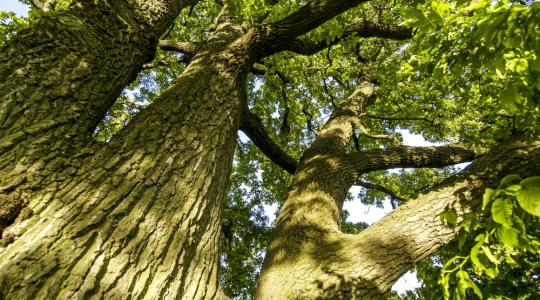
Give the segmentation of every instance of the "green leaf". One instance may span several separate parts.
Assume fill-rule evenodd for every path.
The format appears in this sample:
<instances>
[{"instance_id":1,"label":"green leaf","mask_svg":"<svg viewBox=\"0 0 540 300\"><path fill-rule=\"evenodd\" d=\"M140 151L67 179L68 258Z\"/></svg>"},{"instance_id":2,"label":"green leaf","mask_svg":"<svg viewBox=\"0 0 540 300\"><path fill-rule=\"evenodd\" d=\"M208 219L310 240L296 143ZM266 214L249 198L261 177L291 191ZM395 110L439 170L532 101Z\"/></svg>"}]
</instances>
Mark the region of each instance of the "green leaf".
<instances>
[{"instance_id":1,"label":"green leaf","mask_svg":"<svg viewBox=\"0 0 540 300\"><path fill-rule=\"evenodd\" d=\"M513 86L509 85L504 89L500 95L500 100L503 107L511 112L515 112L517 110L517 106L516 103L518 103L519 95L517 91Z\"/></svg>"},{"instance_id":2,"label":"green leaf","mask_svg":"<svg viewBox=\"0 0 540 300\"><path fill-rule=\"evenodd\" d=\"M472 289L475 294L481 299L483 299L483 296L480 290L476 284L471 279L468 273L462 270L459 270L456 275L459 279L458 286L458 292L461 298L467 299L466 296L466 290L468 289Z\"/></svg>"},{"instance_id":3,"label":"green leaf","mask_svg":"<svg viewBox=\"0 0 540 300\"><path fill-rule=\"evenodd\" d=\"M517 199L520 206L527 212L531 214L536 216L540 216L540 176L535 176L524 179L519 184L523 187L517 193Z\"/></svg>"},{"instance_id":4,"label":"green leaf","mask_svg":"<svg viewBox=\"0 0 540 300\"><path fill-rule=\"evenodd\" d=\"M457 256L454 256L445 263L442 269L442 270L446 270L450 268L455 260L459 258L459 256L455 255Z\"/></svg>"},{"instance_id":5,"label":"green leaf","mask_svg":"<svg viewBox=\"0 0 540 300\"><path fill-rule=\"evenodd\" d=\"M475 282L473 281L469 278L468 282L469 282L470 287L472 288L474 293L477 295L479 299L483 299L483 295L481 291Z\"/></svg>"},{"instance_id":6,"label":"green leaf","mask_svg":"<svg viewBox=\"0 0 540 300\"><path fill-rule=\"evenodd\" d=\"M483 240L481 240L472 248L470 254L471 260L475 266L479 268L482 272L483 271L487 268L486 267L480 260L478 256L479 255L479 251L481 247L483 244Z\"/></svg>"},{"instance_id":7,"label":"green leaf","mask_svg":"<svg viewBox=\"0 0 540 300\"><path fill-rule=\"evenodd\" d=\"M521 177L517 174L512 174L504 177L501 181L499 188L503 188L513 183L516 183L521 180Z\"/></svg>"},{"instance_id":8,"label":"green leaf","mask_svg":"<svg viewBox=\"0 0 540 300\"><path fill-rule=\"evenodd\" d=\"M495 256L494 256L489 247L482 245L481 248L484 252L485 253L487 258L494 264L497 265L499 262Z\"/></svg>"},{"instance_id":9,"label":"green leaf","mask_svg":"<svg viewBox=\"0 0 540 300\"><path fill-rule=\"evenodd\" d=\"M459 278L457 289L458 295L459 295L459 299L464 298L462 299L466 299L466 291L468 286L467 282L464 277L465 275L469 276L468 275L465 271L461 270L457 272L456 277Z\"/></svg>"},{"instance_id":10,"label":"green leaf","mask_svg":"<svg viewBox=\"0 0 540 300\"><path fill-rule=\"evenodd\" d=\"M453 211L445 211L441 214L441 218L443 221L446 220L449 227L454 228L457 223L457 214Z\"/></svg>"},{"instance_id":11,"label":"green leaf","mask_svg":"<svg viewBox=\"0 0 540 300\"><path fill-rule=\"evenodd\" d=\"M449 281L449 275L442 275L441 279L439 281L443 288L443 295L444 299L448 299L450 298Z\"/></svg>"},{"instance_id":12,"label":"green leaf","mask_svg":"<svg viewBox=\"0 0 540 300\"><path fill-rule=\"evenodd\" d=\"M497 198L494 202L491 209L492 219L499 224L511 226L512 222L512 217L513 205L511 200L504 198Z\"/></svg>"},{"instance_id":13,"label":"green leaf","mask_svg":"<svg viewBox=\"0 0 540 300\"><path fill-rule=\"evenodd\" d=\"M512 195L516 192L520 190L521 188L521 186L516 184L515 185L511 185L506 188L507 193L508 192L511 192Z\"/></svg>"},{"instance_id":14,"label":"green leaf","mask_svg":"<svg viewBox=\"0 0 540 300\"><path fill-rule=\"evenodd\" d=\"M484 270L485 274L489 276L491 278L496 278L498 276L499 272L496 268L486 268L488 269Z\"/></svg>"},{"instance_id":15,"label":"green leaf","mask_svg":"<svg viewBox=\"0 0 540 300\"><path fill-rule=\"evenodd\" d=\"M502 226L500 227L499 228L498 235L500 240L507 246L513 248L520 248L525 246L522 239L520 239L520 232L514 228L512 227Z\"/></svg>"},{"instance_id":16,"label":"green leaf","mask_svg":"<svg viewBox=\"0 0 540 300\"><path fill-rule=\"evenodd\" d=\"M493 193L494 195L494 190L490 188L486 188L486 189L483 195L483 199L482 210L484 210L486 209L488 205L491 200Z\"/></svg>"}]
</instances>

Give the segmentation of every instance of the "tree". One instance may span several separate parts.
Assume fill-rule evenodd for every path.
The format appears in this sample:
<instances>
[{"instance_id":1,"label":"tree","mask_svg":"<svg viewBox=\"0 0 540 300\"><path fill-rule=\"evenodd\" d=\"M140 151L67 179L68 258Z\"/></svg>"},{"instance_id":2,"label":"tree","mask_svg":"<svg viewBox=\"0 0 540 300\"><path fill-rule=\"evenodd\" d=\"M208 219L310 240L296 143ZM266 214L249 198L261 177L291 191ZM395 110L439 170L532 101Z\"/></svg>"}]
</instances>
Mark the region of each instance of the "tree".
<instances>
[{"instance_id":1,"label":"tree","mask_svg":"<svg viewBox=\"0 0 540 300\"><path fill-rule=\"evenodd\" d=\"M223 207L230 170L252 159L253 146L239 146L250 153L233 162L236 132L240 127L273 162L295 175L267 253L258 291L258 297L343 297L366 294L381 298L402 273L457 234L438 219L449 206L461 214L474 206L482 191L510 172L526 176L536 173L537 145L534 126L526 125L527 111L537 109L533 101L514 101L524 107L523 113L512 112L518 126L508 127L498 103L482 103L478 93L463 101L465 90L452 93L422 80L431 72L410 75L429 60L397 73L395 61L406 60L413 52L395 41L411 38L411 30L400 26L399 8L376 2L322 0L299 4L227 1L197 4L179 18L170 31L165 32L182 7L193 3L159 1L143 4L73 2L68 10L39 12L32 24L7 41L0 55L2 86L2 200L11 206L2 235L4 249L0 250L0 284L3 297L17 299L50 298L223 298L218 285L219 244L248 242L232 225L244 216L232 216L234 193L256 193L256 179L249 175L243 187L233 176L229 201ZM386 220L356 236L340 234L341 206L352 183L381 187L373 172L395 167L441 167L479 157L479 148L494 148L465 170L404 205ZM462 139L465 144L426 148L399 146L399 138L371 132L394 131L398 125L417 129L423 121L432 124L422 130L436 140ZM478 103L470 110L477 114L483 108L478 124L459 126L452 118L464 105L447 106L450 101ZM142 68L148 69L138 80L141 95L153 103L144 108L119 93ZM273 181L272 198L284 193L288 176L268 164L262 167L265 177ZM276 93L279 97L281 142L273 142L262 124L271 122ZM128 123L111 121L105 114L125 110L125 106L139 110ZM302 57L292 57L283 51L315 56L316 74L306 76ZM326 125L317 133L314 128L319 111L335 110ZM495 134L504 137L516 131L526 131L526 137L506 139L505 146L496 146ZM380 251L380 232L388 232L394 253ZM392 231L400 221L423 211L426 217ZM411 85L391 91L390 81L411 77ZM491 122L497 123L485 138L472 134ZM399 239L407 228L411 233L429 227L425 234ZM467 73L453 83L472 86ZM297 272L304 278L289 285L288 276ZM351 86L358 86L357 91L338 105ZM160 49L153 64L146 64L158 44ZM387 38L359 44L359 37ZM445 199L434 208L431 199L441 196ZM405 111L395 100L405 97ZM467 186L459 200L454 192ZM224 265L234 269L230 254ZM354 246L371 251L346 251ZM284 140L298 132L301 139ZM287 152L301 156L299 164ZM400 115L385 115L400 108ZM159 88L152 92L151 83L158 83ZM485 78L486 84L496 85L491 78ZM449 109L449 114L440 116L441 109ZM221 227L223 210L226 218Z\"/></svg>"}]
</instances>

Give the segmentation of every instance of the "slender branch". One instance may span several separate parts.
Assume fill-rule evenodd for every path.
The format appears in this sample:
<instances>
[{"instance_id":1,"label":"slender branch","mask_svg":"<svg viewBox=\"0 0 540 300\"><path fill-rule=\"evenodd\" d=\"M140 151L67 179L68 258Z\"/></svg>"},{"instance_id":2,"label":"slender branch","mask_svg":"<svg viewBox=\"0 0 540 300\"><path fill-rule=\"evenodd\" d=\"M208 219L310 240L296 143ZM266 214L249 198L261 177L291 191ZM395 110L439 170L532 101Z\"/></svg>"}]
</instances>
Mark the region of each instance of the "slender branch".
<instances>
[{"instance_id":1,"label":"slender branch","mask_svg":"<svg viewBox=\"0 0 540 300\"><path fill-rule=\"evenodd\" d=\"M356 122L356 124L355 124L358 128L363 134L365 136L369 138L376 139L385 139L395 144L399 143L399 141L395 136L386 134L374 134L370 132L367 128L360 123L362 122Z\"/></svg>"},{"instance_id":2,"label":"slender branch","mask_svg":"<svg viewBox=\"0 0 540 300\"><path fill-rule=\"evenodd\" d=\"M282 44L283 50L288 50L303 55L312 55L322 50L332 46L344 39L351 36L366 37L378 37L390 39L401 40L407 39L412 37L412 31L408 28L390 24L381 24L365 21L367 22L355 23L347 26L343 32L342 35L330 41L313 42L308 40L301 40L297 39L290 41L292 42Z\"/></svg>"},{"instance_id":3,"label":"slender branch","mask_svg":"<svg viewBox=\"0 0 540 300\"><path fill-rule=\"evenodd\" d=\"M261 76L266 75L266 68L262 65L258 64L254 64L251 69L250 72L254 74L254 75L258 75Z\"/></svg>"},{"instance_id":4,"label":"slender branch","mask_svg":"<svg viewBox=\"0 0 540 300\"><path fill-rule=\"evenodd\" d=\"M217 2L221 7L221 9L216 19L215 25L216 23L216 25L228 23L233 21L235 17L236 5L234 1L228 0L220 0Z\"/></svg>"},{"instance_id":5,"label":"slender branch","mask_svg":"<svg viewBox=\"0 0 540 300\"><path fill-rule=\"evenodd\" d=\"M140 104L129 101L128 101L121 103L129 108L133 109L142 110L148 106L144 104Z\"/></svg>"},{"instance_id":6,"label":"slender branch","mask_svg":"<svg viewBox=\"0 0 540 300\"><path fill-rule=\"evenodd\" d=\"M302 113L307 117L306 124L308 131L312 133L314 137L317 137L317 131L319 130L319 126L316 124L317 126L316 131L313 127L312 123L314 119L313 115L307 111L307 110L304 106L302 109Z\"/></svg>"},{"instance_id":7,"label":"slender branch","mask_svg":"<svg viewBox=\"0 0 540 300\"><path fill-rule=\"evenodd\" d=\"M153 69L155 67L153 63L147 63L142 66L142 69L146 70L149 69ZM157 61L156 64L158 66L169 66L169 63L165 61L161 60L159 61Z\"/></svg>"},{"instance_id":8,"label":"slender branch","mask_svg":"<svg viewBox=\"0 0 540 300\"><path fill-rule=\"evenodd\" d=\"M400 196L395 192L388 188L382 185L370 182L359 180L353 185L364 187L364 188L369 189L376 190L388 195L391 199L391 203L393 207L395 201L404 202L406 201L406 199Z\"/></svg>"},{"instance_id":9,"label":"slender branch","mask_svg":"<svg viewBox=\"0 0 540 300\"><path fill-rule=\"evenodd\" d=\"M297 161L289 155L278 145L272 140L266 131L259 117L245 108L241 120L240 128L261 151L273 162L289 173L294 175L297 165Z\"/></svg>"}]
</instances>

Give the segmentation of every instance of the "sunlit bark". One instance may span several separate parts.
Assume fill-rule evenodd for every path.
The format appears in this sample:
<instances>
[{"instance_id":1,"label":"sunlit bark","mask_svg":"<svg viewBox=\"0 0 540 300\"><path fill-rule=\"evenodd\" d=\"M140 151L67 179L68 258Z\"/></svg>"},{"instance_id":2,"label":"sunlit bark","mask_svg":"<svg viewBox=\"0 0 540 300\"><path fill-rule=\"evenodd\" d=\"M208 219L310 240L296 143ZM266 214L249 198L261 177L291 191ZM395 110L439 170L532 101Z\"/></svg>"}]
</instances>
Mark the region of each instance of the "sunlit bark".
<instances>
[{"instance_id":1,"label":"sunlit bark","mask_svg":"<svg viewBox=\"0 0 540 300\"><path fill-rule=\"evenodd\" d=\"M486 187L495 186L507 174L517 173L524 177L540 172L540 139L532 142L522 137L510 140L477 159L465 170L402 206L371 227L356 235L345 234L340 231L341 210L347 191L360 175L375 170L399 167L435 167L474 159L477 154L457 146L429 147L401 147L346 153L346 145L352 132L353 126L373 95L373 89L369 83L363 83L351 97L341 105L327 123L312 146L306 150L297 167L294 179L277 220L276 229L266 256L257 291L257 299L384 299L392 286L402 275L422 259L432 254L455 237L456 232L441 221L441 214L446 210L453 209L460 215L477 206Z\"/></svg>"}]
</instances>

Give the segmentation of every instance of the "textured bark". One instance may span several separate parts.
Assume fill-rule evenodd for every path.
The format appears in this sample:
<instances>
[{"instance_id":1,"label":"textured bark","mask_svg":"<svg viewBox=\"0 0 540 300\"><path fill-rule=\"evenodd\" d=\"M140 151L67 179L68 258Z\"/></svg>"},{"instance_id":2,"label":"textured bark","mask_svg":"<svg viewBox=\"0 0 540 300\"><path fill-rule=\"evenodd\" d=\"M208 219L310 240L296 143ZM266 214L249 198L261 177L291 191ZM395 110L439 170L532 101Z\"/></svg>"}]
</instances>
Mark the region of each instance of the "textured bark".
<instances>
[{"instance_id":1,"label":"textured bark","mask_svg":"<svg viewBox=\"0 0 540 300\"><path fill-rule=\"evenodd\" d=\"M144 63L152 60L159 37L172 23L178 13L189 1L156 0L147 1L75 1L70 10L59 13L50 13L34 21L29 28L18 33L0 52L0 192L11 192L24 183L40 182L40 174L51 171L45 164L65 158L85 145L99 122L127 84L134 80Z\"/></svg>"},{"instance_id":2,"label":"textured bark","mask_svg":"<svg viewBox=\"0 0 540 300\"><path fill-rule=\"evenodd\" d=\"M318 139L305 153L300 162L286 200L277 219L276 230L266 256L257 292L257 299L384 299L394 282L417 262L431 254L454 237L456 233L441 222L440 214L445 210L454 209L460 214L476 206L485 187L496 185L506 174L517 173L525 177L540 172L540 141L530 142L519 140L510 141L505 145L497 148L475 162L463 172L442 183L431 191L404 205L372 227L357 235L342 234L339 228L341 206L347 191L359 175L374 170L398 167L436 166L474 159L476 154L459 149L456 157L457 146L438 147L440 151L435 155L435 148L429 147L408 148L402 147L384 150L376 150L347 155L344 151L353 129L352 125L368 102L373 89L367 84L363 84L338 110L330 119L321 132Z\"/></svg>"},{"instance_id":3,"label":"textured bark","mask_svg":"<svg viewBox=\"0 0 540 300\"><path fill-rule=\"evenodd\" d=\"M13 299L123 299L127 298L156 299L214 299L223 297L218 288L218 243L220 234L221 208L231 164L242 99L244 98L245 77L250 67L250 36L239 38L241 30L230 24L222 24L184 72L168 89L105 146L82 149L79 153L83 158L65 163L81 165L50 174L52 184L27 194L35 216L7 229L18 238L6 248L0 248L0 298Z\"/></svg>"}]
</instances>

